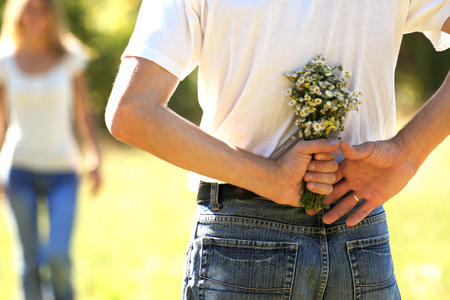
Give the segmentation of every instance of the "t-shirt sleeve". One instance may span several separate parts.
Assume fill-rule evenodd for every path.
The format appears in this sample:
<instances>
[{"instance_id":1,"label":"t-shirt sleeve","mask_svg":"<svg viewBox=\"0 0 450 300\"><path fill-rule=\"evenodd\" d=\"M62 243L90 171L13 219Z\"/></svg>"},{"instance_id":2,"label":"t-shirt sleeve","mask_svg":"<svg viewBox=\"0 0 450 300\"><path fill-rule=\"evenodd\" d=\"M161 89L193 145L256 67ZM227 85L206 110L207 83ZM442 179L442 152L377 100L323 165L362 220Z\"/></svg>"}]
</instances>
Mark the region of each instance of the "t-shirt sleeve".
<instances>
[{"instance_id":1,"label":"t-shirt sleeve","mask_svg":"<svg viewBox=\"0 0 450 300\"><path fill-rule=\"evenodd\" d=\"M450 16L450 0L411 0L408 16L405 29L405 33L418 32L423 32L428 39L432 42L437 51L442 51L450 48L450 34L441 31L443 25Z\"/></svg>"},{"instance_id":2,"label":"t-shirt sleeve","mask_svg":"<svg viewBox=\"0 0 450 300\"><path fill-rule=\"evenodd\" d=\"M128 45L121 58L132 56L141 57L153 61L177 77L182 80L190 73L194 70L198 63L201 51L202 35L199 13L199 9L196 5L196 1L174 0L144 0L141 6L135 28Z\"/></svg>"}]
</instances>

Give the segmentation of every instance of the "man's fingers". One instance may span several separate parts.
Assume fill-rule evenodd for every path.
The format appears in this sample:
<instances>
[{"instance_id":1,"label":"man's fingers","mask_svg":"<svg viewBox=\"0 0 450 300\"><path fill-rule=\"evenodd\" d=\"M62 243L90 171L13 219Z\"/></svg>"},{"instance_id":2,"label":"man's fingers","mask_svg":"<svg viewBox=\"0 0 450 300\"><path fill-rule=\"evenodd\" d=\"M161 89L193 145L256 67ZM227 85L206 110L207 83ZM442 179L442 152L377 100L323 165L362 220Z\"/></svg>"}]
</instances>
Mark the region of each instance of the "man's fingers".
<instances>
[{"instance_id":1,"label":"man's fingers","mask_svg":"<svg viewBox=\"0 0 450 300\"><path fill-rule=\"evenodd\" d=\"M337 162L333 160L327 161L316 161L312 160L309 164L307 170L313 172L326 172L330 173L331 172L336 172L338 169L338 164Z\"/></svg>"},{"instance_id":2,"label":"man's fingers","mask_svg":"<svg viewBox=\"0 0 450 300\"><path fill-rule=\"evenodd\" d=\"M333 208L323 215L323 222L326 224L330 224L336 221L350 211L356 206L360 204L351 215L347 218L346 223L347 226L354 226L360 222L376 208L371 202L362 199L356 200L352 193L344 198Z\"/></svg>"},{"instance_id":3,"label":"man's fingers","mask_svg":"<svg viewBox=\"0 0 450 300\"><path fill-rule=\"evenodd\" d=\"M369 142L364 143L359 145L356 145L352 146L349 142L345 141L342 141L340 145L340 149L342 154L348 159L353 160L357 160L365 158L369 156L372 151L374 144Z\"/></svg>"},{"instance_id":4,"label":"man's fingers","mask_svg":"<svg viewBox=\"0 0 450 300\"><path fill-rule=\"evenodd\" d=\"M347 218L346 223L349 226L353 226L357 224L363 220L369 213L373 211L374 207L367 201L365 201L365 202L361 204L361 206L356 209L353 214L352 214Z\"/></svg>"},{"instance_id":5,"label":"man's fingers","mask_svg":"<svg viewBox=\"0 0 450 300\"><path fill-rule=\"evenodd\" d=\"M309 190L312 192L323 195L326 195L332 192L333 188L331 184L322 183L316 182L308 182L307 185L308 190Z\"/></svg>"},{"instance_id":6,"label":"man's fingers","mask_svg":"<svg viewBox=\"0 0 450 300\"><path fill-rule=\"evenodd\" d=\"M340 143L340 141L336 140L317 139L319 140L305 141L300 141L294 146L300 148L300 152L311 155L311 154L329 152L333 152L339 149Z\"/></svg>"},{"instance_id":7,"label":"man's fingers","mask_svg":"<svg viewBox=\"0 0 450 300\"><path fill-rule=\"evenodd\" d=\"M346 180L343 181L338 183L333 186L333 191L325 198L324 203L327 204L331 204L343 197L343 196L349 192L349 189L345 181Z\"/></svg>"},{"instance_id":8,"label":"man's fingers","mask_svg":"<svg viewBox=\"0 0 450 300\"><path fill-rule=\"evenodd\" d=\"M336 158L338 154L338 151L334 151L332 152L328 152L318 153L314 154L314 159L317 161L328 161L332 160Z\"/></svg>"},{"instance_id":9,"label":"man's fingers","mask_svg":"<svg viewBox=\"0 0 450 300\"><path fill-rule=\"evenodd\" d=\"M334 222L340 218L355 207L355 206L359 203L355 201L355 199L350 195L344 198L333 208L323 215L323 222L326 224L330 224Z\"/></svg>"},{"instance_id":10,"label":"man's fingers","mask_svg":"<svg viewBox=\"0 0 450 300\"><path fill-rule=\"evenodd\" d=\"M312 182L323 183L331 185L335 182L335 174L333 173L329 173L311 172L307 172L304 177L304 181L308 182Z\"/></svg>"},{"instance_id":11,"label":"man's fingers","mask_svg":"<svg viewBox=\"0 0 450 300\"><path fill-rule=\"evenodd\" d=\"M342 170L343 169L339 166L337 171L335 172L335 176L336 176L334 184L335 184L339 183L342 179L343 181L344 176Z\"/></svg>"}]
</instances>

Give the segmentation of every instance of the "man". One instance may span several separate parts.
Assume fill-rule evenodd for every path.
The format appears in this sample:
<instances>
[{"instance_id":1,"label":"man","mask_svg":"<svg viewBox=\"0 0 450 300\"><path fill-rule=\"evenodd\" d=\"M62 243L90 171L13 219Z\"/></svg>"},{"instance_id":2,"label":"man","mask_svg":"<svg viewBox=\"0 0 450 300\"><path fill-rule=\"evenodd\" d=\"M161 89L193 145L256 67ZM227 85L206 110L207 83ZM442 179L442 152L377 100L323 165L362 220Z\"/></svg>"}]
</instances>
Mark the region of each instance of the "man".
<instances>
[{"instance_id":1,"label":"man","mask_svg":"<svg viewBox=\"0 0 450 300\"><path fill-rule=\"evenodd\" d=\"M449 128L442 128L438 119L450 115L449 78L421 112L396 136L392 138L395 120L394 83L393 77L402 35L414 31L424 31L439 51L449 47L450 5L445 1L322 1L318 0L244 1L195 0L191 1L153 1L143 1L135 31L124 54L122 63L106 112L107 125L115 137L194 173L192 182L200 182L197 215L187 256L182 299L396 299L400 297L393 270L386 219L382 205L403 188L429 153L449 134ZM346 119L346 129L342 134L341 152L345 157L336 173L335 150L340 146L335 142L322 140L292 143L290 138L297 130L284 93L290 84L282 75L303 65L318 54L326 56L330 65L342 65L353 72L350 89L364 91L365 97L359 113L349 113ZM179 82L199 64L199 101L204 113L199 129L166 107ZM312 192L329 195L325 201L333 206L325 212L305 211L298 203L304 179Z\"/></svg>"}]
</instances>

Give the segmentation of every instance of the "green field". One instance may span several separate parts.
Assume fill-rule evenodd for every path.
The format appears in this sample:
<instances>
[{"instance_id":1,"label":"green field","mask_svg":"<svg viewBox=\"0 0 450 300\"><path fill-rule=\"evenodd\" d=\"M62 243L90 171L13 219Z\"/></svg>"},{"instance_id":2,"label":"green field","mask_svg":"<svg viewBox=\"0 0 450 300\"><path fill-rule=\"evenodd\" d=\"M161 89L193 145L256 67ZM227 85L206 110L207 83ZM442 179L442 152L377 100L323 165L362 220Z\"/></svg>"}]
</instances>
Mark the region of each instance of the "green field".
<instances>
[{"instance_id":1,"label":"green field","mask_svg":"<svg viewBox=\"0 0 450 300\"><path fill-rule=\"evenodd\" d=\"M82 187L73 248L75 283L79 299L179 299L185 248L188 241L195 207L195 194L186 190L187 172L172 166L138 150L107 143L103 146L104 158L103 166L104 184L102 191L95 198L89 195L87 186ZM450 206L446 195L450 194L449 172L450 168L450 139L447 139L429 158L404 191L386 205L390 226L392 250L395 262L397 279L404 299L450 299L450 240L450 222L448 217ZM16 253L11 250L14 237L6 202L2 201L0 211L0 299L12 300L19 281L13 274L13 263Z\"/></svg>"}]
</instances>

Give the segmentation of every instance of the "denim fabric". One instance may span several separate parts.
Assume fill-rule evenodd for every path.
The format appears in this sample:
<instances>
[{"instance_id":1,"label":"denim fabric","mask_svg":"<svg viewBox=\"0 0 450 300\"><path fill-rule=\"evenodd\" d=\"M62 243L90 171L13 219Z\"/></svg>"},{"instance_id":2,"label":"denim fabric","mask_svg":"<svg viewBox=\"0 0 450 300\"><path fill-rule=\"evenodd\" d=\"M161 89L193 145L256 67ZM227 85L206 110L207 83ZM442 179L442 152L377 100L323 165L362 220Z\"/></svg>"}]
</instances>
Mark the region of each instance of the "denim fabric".
<instances>
[{"instance_id":1,"label":"denim fabric","mask_svg":"<svg viewBox=\"0 0 450 300\"><path fill-rule=\"evenodd\" d=\"M220 210L214 211L219 206L216 200L199 203L196 213L196 219L186 257L182 299L231 299L235 300L316 299L372 299L376 300L401 299L395 278L389 244L389 236L384 209L380 206L358 225L351 227L345 225L345 217L328 226L321 221L323 213L312 216L308 216L303 209L280 205L262 198L232 199L220 201Z\"/></svg>"},{"instance_id":2,"label":"denim fabric","mask_svg":"<svg viewBox=\"0 0 450 300\"><path fill-rule=\"evenodd\" d=\"M6 192L18 227L23 253L24 268L22 272L23 287L26 299L41 299L42 295L39 268L41 264L45 263L49 265L52 275L52 283L56 299L73 299L73 291L71 281L71 263L69 255L70 243L74 220L78 182L77 174L73 172L63 173L42 174L16 169L11 169L6 184ZM49 240L44 250L40 247L42 243L39 239L39 234L37 217L38 197L47 197L49 211L50 225Z\"/></svg>"}]
</instances>

